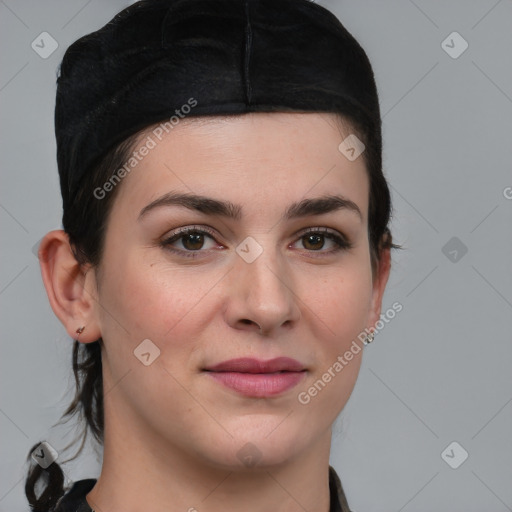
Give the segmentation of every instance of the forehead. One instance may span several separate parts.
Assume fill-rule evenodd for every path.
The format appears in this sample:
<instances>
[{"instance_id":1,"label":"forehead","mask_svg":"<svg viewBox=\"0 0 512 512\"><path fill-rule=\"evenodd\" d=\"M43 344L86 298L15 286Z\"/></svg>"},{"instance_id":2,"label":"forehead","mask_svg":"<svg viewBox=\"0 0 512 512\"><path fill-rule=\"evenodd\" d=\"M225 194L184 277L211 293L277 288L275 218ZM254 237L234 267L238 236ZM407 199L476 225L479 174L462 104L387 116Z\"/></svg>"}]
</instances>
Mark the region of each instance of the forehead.
<instances>
[{"instance_id":1,"label":"forehead","mask_svg":"<svg viewBox=\"0 0 512 512\"><path fill-rule=\"evenodd\" d=\"M254 113L232 116L212 116L185 118L174 124L156 124L142 131L132 151L137 152L137 162L123 180L113 209L121 209L125 215L134 215L128 210L139 210L159 196L171 191L201 194L246 205L247 212L253 207L275 203L283 208L290 199L297 201L306 197L337 193L347 196L358 205L365 218L367 209L368 179L363 156L351 161L340 151L339 145L351 133L350 124L342 122L338 115L325 113Z\"/></svg>"}]
</instances>

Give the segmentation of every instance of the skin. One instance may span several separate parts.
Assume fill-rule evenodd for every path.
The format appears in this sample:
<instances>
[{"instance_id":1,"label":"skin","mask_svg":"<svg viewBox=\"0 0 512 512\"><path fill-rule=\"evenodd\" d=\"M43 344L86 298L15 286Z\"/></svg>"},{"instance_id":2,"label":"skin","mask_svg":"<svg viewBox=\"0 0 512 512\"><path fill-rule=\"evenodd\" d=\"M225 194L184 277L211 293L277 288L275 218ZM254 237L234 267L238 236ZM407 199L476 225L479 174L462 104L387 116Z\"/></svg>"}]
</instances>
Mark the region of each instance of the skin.
<instances>
[{"instance_id":1,"label":"skin","mask_svg":"<svg viewBox=\"0 0 512 512\"><path fill-rule=\"evenodd\" d=\"M383 295L390 271L390 251L384 250L376 272L372 275L367 224L369 183L363 157L350 162L337 148L349 132L343 133L333 114L307 113L258 113L229 118L187 118L174 127L122 181L108 221L104 254L99 268L80 267L73 257L66 234L61 229L46 234L40 249L42 275L52 309L74 339L77 326L87 326L78 341L88 343L103 337L102 351L105 410L105 437L102 473L86 500L96 511L228 511L329 511L328 467L332 425L348 400L355 385L364 348L305 406L298 401L298 393L309 389L350 346L359 334L379 319ZM298 386L272 398L248 398L214 381L202 368L233 358L247 356L266 360L283 355L298 359L308 370ZM170 191L200 194L244 206L242 219L238 221L200 213L177 206L157 208L138 221L139 212L156 198ZM279 221L286 207L293 202L337 192L357 204L363 217L348 209L286 221ZM188 236L175 241L171 247L200 257L187 259L158 244L182 226L211 227L216 235L198 242ZM350 239L353 248L332 252L337 245L327 237L308 241L307 229L326 227ZM264 249L252 264L244 261L234 249L249 235ZM147 338L160 349L160 355L146 367L133 352ZM257 447L260 458L256 467L246 467L236 455L248 441ZM152 133L150 128L139 138L140 144Z\"/></svg>"}]
</instances>

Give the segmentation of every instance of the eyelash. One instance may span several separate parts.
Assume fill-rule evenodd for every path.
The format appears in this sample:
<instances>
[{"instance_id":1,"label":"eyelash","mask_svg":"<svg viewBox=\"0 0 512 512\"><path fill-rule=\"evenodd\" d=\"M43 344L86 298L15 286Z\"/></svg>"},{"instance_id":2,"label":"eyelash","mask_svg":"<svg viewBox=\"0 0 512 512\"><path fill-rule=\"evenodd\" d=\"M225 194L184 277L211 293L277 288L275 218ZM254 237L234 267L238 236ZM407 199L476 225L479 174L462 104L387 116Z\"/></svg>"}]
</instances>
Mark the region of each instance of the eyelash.
<instances>
[{"instance_id":1,"label":"eyelash","mask_svg":"<svg viewBox=\"0 0 512 512\"><path fill-rule=\"evenodd\" d=\"M199 253L206 252L200 249L194 251L188 250L180 250L172 248L171 244L189 234L198 234L207 235L215 240L215 235L213 231L206 227L198 228L194 226L182 228L160 242L160 246L170 251L183 257L192 258L200 257ZM329 251L317 251L311 250L308 252L318 252L329 255L348 250L352 248L353 244L347 239L326 228L309 228L299 233L298 240L308 235L321 235L333 241L338 246L334 249Z\"/></svg>"}]
</instances>

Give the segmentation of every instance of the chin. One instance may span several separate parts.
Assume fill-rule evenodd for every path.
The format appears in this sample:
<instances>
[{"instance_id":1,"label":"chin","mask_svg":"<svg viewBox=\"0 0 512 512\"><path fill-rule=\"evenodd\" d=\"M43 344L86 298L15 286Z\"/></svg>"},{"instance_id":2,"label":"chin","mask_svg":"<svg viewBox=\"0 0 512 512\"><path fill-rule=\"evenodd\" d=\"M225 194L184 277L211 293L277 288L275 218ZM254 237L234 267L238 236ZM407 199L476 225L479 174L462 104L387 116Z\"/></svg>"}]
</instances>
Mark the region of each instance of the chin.
<instances>
[{"instance_id":1,"label":"chin","mask_svg":"<svg viewBox=\"0 0 512 512\"><path fill-rule=\"evenodd\" d=\"M304 426L290 424L286 425L287 420L283 421L284 416L280 414L279 421L257 421L253 416L251 421L244 421L243 426L239 424L237 430L227 428L233 435L232 439L225 436L217 440L212 436L212 446L204 447L203 457L207 458L210 464L224 470L240 472L249 472L269 470L283 465L299 456L313 441L313 432L304 432Z\"/></svg>"}]
</instances>

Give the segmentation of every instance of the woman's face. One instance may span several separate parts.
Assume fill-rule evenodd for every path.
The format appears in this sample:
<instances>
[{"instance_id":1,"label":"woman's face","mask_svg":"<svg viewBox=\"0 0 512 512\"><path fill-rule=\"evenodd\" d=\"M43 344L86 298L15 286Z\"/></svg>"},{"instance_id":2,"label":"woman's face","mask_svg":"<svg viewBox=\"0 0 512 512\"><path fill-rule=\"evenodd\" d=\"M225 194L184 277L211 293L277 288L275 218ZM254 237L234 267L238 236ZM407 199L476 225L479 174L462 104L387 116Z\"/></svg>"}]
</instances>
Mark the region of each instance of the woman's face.
<instances>
[{"instance_id":1,"label":"woman's face","mask_svg":"<svg viewBox=\"0 0 512 512\"><path fill-rule=\"evenodd\" d=\"M226 468L243 465L247 455L263 464L277 464L311 450L328 449L329 429L350 396L359 371L363 349L359 334L378 320L388 269L372 277L367 226L369 183L362 156L350 162L337 147L349 133L341 133L332 114L273 113L244 115L234 118L185 119L168 132L149 129L139 138L137 162L120 184L108 223L93 318L104 341L103 361L106 421L120 432L128 424L131 432L160 453L182 453L214 466ZM243 357L265 361L283 357L295 359L303 370L276 374L276 366L259 375L243 373L247 366L231 367L231 372L205 371L219 363ZM196 230L192 234L178 233L186 228Z\"/></svg>"}]
</instances>

